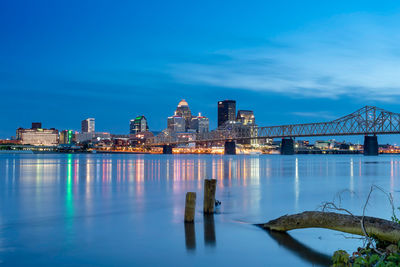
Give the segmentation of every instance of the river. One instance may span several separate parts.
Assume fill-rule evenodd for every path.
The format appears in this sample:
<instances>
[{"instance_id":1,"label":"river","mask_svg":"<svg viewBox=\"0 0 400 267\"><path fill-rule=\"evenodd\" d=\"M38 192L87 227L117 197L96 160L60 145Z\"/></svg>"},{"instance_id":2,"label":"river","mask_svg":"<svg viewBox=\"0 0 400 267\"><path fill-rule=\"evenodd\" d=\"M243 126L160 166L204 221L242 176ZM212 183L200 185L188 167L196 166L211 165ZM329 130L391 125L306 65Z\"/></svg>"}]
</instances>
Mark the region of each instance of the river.
<instances>
[{"instance_id":1,"label":"river","mask_svg":"<svg viewBox=\"0 0 400 267\"><path fill-rule=\"evenodd\" d=\"M0 266L246 266L326 266L333 252L338 249L354 250L361 244L359 240L347 238L340 233L328 230L318 229L295 230L287 234L271 234L253 225L287 214L318 209L323 201L333 201L356 214L360 214L371 185L376 185L393 194L395 203L399 203L399 185L400 157L396 155L382 155L375 157L365 157L361 155L298 155L292 156L270 155L238 155L234 156L212 155L144 155L122 154L40 154L26 155L0 154ZM203 183L204 178L217 178L216 199L222 202L214 216L202 217ZM374 191L367 209L367 215L391 219L391 208L384 193ZM192 190L197 193L196 219L194 225L184 225L183 220L185 193Z\"/></svg>"}]
</instances>

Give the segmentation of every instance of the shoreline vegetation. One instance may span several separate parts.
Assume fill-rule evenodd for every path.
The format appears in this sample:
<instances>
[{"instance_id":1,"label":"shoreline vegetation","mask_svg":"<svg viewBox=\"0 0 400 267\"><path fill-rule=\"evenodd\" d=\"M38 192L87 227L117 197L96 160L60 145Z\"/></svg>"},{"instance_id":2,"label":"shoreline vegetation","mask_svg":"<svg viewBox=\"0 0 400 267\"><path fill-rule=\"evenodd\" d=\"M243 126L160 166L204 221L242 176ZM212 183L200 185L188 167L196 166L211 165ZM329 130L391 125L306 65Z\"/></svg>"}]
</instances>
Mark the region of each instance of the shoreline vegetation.
<instances>
[{"instance_id":1,"label":"shoreline vegetation","mask_svg":"<svg viewBox=\"0 0 400 267\"><path fill-rule=\"evenodd\" d=\"M386 192L380 187L372 185L363 209L363 214L359 216L353 214L348 210L337 205L333 202L329 202L323 203L321 211L307 211L300 213L282 216L264 223L255 225L267 231L271 235L279 236L278 242L284 234L291 230L310 228L323 228L360 236L359 238L351 237L347 238L359 239L363 240L364 245L360 247L351 255L344 250L339 250L335 251L329 263L331 266L338 267L365 267L375 266L384 267L400 266L400 220L396 215L392 195ZM365 211L373 191L380 191L386 195L390 203L392 210L392 216L391 220L366 216ZM326 257L319 255L319 261L314 263L328 264Z\"/></svg>"}]
</instances>

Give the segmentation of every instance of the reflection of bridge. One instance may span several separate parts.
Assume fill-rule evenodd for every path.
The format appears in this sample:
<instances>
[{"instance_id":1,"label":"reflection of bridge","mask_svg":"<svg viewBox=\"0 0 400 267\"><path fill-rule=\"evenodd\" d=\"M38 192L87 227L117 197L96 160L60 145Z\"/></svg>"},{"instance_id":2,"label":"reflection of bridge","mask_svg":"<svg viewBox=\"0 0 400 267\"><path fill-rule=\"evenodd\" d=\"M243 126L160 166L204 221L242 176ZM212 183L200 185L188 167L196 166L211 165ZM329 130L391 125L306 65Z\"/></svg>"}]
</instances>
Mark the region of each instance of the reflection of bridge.
<instances>
[{"instance_id":1,"label":"reflection of bridge","mask_svg":"<svg viewBox=\"0 0 400 267\"><path fill-rule=\"evenodd\" d=\"M377 155L378 151L377 134L400 134L400 114L389 112L379 108L371 106L366 106L348 115L332 121L328 122L311 123L263 127L246 126L231 124L222 129L218 129L207 133L195 134L194 137L189 139L180 137L159 135L148 140L147 144L151 146L163 146L164 153L171 153L172 146L181 144L194 143L225 142L225 154L235 154L235 141L240 140L276 138L282 138L281 154L294 154L294 143L293 138L298 137L332 136L355 135L365 135L364 142L364 155Z\"/></svg>"}]
</instances>

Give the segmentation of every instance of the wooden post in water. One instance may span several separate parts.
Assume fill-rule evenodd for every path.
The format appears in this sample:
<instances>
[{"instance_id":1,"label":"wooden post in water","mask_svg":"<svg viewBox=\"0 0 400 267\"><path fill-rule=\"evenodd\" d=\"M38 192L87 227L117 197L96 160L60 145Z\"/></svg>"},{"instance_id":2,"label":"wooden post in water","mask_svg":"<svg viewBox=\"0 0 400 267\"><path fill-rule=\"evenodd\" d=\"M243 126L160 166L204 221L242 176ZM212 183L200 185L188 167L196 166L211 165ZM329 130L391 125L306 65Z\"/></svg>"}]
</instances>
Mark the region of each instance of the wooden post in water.
<instances>
[{"instance_id":1,"label":"wooden post in water","mask_svg":"<svg viewBox=\"0 0 400 267\"><path fill-rule=\"evenodd\" d=\"M213 214L214 212L215 201L216 183L217 181L214 179L205 179L204 182L204 208L203 210L204 214Z\"/></svg>"},{"instance_id":2,"label":"wooden post in water","mask_svg":"<svg viewBox=\"0 0 400 267\"><path fill-rule=\"evenodd\" d=\"M194 192L187 192L186 196L185 209L184 221L190 223L194 222L195 211L196 201L196 193Z\"/></svg>"}]
</instances>

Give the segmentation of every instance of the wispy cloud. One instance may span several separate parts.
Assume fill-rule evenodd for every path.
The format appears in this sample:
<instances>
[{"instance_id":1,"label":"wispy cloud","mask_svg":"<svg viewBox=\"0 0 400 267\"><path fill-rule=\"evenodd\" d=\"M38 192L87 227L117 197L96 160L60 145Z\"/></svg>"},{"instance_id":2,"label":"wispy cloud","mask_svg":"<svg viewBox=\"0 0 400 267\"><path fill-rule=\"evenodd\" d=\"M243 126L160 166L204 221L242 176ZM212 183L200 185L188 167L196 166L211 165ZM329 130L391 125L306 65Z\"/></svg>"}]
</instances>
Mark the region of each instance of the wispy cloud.
<instances>
[{"instance_id":1,"label":"wispy cloud","mask_svg":"<svg viewBox=\"0 0 400 267\"><path fill-rule=\"evenodd\" d=\"M328 98L335 98L343 96L360 97L381 101L393 101L393 97L400 97L400 34L398 30L400 26L400 15L386 18L361 14L352 14L334 18L298 32L288 33L271 40L272 44L263 47L225 51L218 51L214 54L222 59L216 62L208 63L193 63L189 62L171 65L171 75L181 83L199 84L222 87L281 93L307 97Z\"/></svg>"},{"instance_id":2,"label":"wispy cloud","mask_svg":"<svg viewBox=\"0 0 400 267\"><path fill-rule=\"evenodd\" d=\"M325 111L320 111L322 112L292 112L291 115L303 117L308 118L315 118L329 120L333 120L339 118L338 116L335 116L330 113Z\"/></svg>"}]
</instances>

